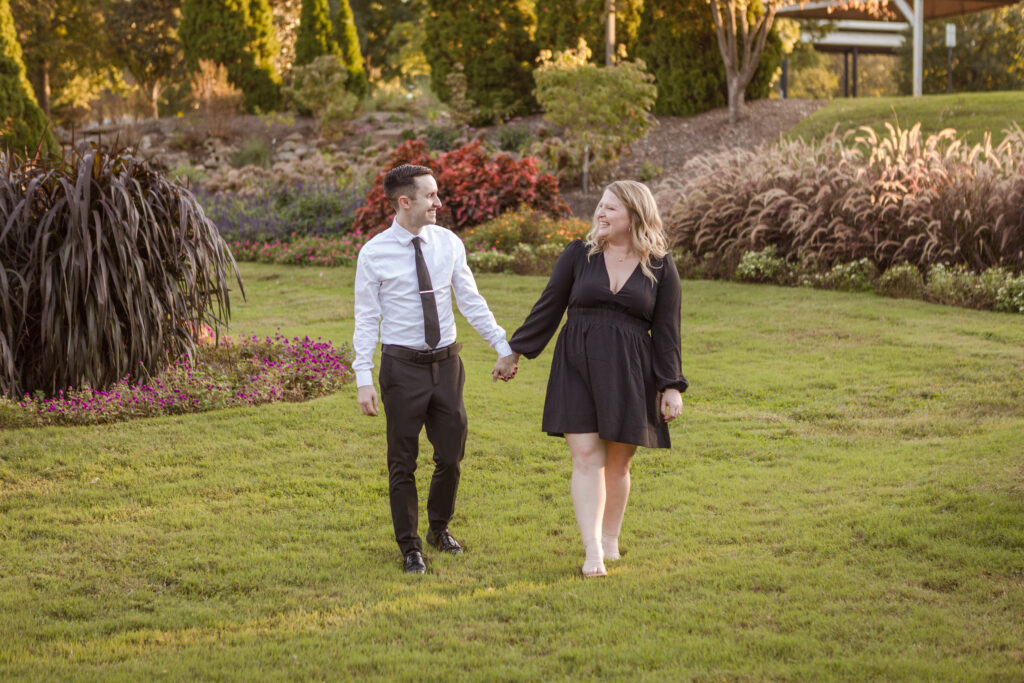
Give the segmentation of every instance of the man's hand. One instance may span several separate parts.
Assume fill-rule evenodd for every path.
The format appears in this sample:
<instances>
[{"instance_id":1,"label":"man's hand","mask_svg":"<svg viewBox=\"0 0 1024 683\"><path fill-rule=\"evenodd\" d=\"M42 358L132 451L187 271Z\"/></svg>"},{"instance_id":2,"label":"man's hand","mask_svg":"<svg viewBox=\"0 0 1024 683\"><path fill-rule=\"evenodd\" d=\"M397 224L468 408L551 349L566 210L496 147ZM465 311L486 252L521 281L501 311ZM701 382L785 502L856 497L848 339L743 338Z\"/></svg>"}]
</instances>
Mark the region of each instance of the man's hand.
<instances>
[{"instance_id":1,"label":"man's hand","mask_svg":"<svg viewBox=\"0 0 1024 683\"><path fill-rule=\"evenodd\" d=\"M680 392L676 389L669 388L665 390L662 396L660 409L663 417L666 422L670 422L680 416L682 409L682 400Z\"/></svg>"},{"instance_id":2,"label":"man's hand","mask_svg":"<svg viewBox=\"0 0 1024 683\"><path fill-rule=\"evenodd\" d=\"M492 383L500 379L507 382L512 379L516 375L518 368L518 363L519 353L512 354L499 358L492 371Z\"/></svg>"},{"instance_id":3,"label":"man's hand","mask_svg":"<svg viewBox=\"0 0 1024 683\"><path fill-rule=\"evenodd\" d=\"M364 386L358 387L358 395L357 399L360 407L364 415L373 416L378 416L378 397L374 386L372 384Z\"/></svg>"}]
</instances>

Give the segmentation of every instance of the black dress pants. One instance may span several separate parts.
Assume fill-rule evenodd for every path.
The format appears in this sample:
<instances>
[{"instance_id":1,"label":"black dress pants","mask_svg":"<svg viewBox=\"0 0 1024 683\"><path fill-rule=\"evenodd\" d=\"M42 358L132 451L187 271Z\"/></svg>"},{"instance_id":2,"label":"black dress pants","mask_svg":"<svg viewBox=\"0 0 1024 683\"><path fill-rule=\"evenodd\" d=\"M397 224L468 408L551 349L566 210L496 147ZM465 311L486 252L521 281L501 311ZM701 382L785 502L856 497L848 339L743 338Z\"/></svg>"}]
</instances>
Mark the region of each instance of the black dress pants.
<instances>
[{"instance_id":1,"label":"black dress pants","mask_svg":"<svg viewBox=\"0 0 1024 683\"><path fill-rule=\"evenodd\" d=\"M444 530L453 516L467 434L467 416L463 402L464 368L460 358L455 356L431 363L421 363L386 354L381 355L379 380L387 427L387 455L390 503L396 540L403 554L414 550L423 551L418 531L418 503L415 476L417 465L419 434L425 425L428 439L433 446L435 467L429 490L427 505L429 528L436 533Z\"/></svg>"}]
</instances>

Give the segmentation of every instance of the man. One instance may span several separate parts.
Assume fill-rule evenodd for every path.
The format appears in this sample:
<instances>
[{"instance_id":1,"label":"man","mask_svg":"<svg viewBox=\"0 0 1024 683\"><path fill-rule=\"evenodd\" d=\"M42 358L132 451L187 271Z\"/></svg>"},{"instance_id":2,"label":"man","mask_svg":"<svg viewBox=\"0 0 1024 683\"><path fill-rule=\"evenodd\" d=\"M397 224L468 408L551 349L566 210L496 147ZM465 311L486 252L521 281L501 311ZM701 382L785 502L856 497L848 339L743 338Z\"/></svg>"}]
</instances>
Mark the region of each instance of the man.
<instances>
[{"instance_id":1,"label":"man","mask_svg":"<svg viewBox=\"0 0 1024 683\"><path fill-rule=\"evenodd\" d=\"M442 552L459 555L463 548L447 529L453 514L467 432L467 417L463 401L464 369L459 354L452 303L453 291L462 314L503 359L512 354L505 335L477 289L462 242L453 232L434 224L441 203L432 170L422 166L402 165L385 174L384 191L397 214L391 226L367 242L358 255L355 285L354 363L360 408L366 416L378 415L378 398L372 380L373 357L379 335L383 347L379 380L386 421L390 503L395 535L408 574L426 572L418 529L418 505L415 478L419 434L424 425L434 450L435 467L427 503L428 523L427 542Z\"/></svg>"}]
</instances>

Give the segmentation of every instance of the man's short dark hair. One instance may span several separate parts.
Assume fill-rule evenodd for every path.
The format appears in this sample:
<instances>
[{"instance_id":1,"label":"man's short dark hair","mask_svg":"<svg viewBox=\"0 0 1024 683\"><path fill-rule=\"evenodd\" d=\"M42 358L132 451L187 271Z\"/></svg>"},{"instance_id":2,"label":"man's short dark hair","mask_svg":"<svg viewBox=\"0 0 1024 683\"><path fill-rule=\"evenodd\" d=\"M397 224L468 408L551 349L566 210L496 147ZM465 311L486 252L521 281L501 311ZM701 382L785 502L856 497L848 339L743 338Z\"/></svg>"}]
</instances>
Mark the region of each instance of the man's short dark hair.
<instances>
[{"instance_id":1,"label":"man's short dark hair","mask_svg":"<svg viewBox=\"0 0 1024 683\"><path fill-rule=\"evenodd\" d=\"M429 167L407 164L403 164L389 171L384 178L383 187L385 195L395 209L398 210L398 197L403 196L414 197L416 188L415 178L426 175L433 175L433 171Z\"/></svg>"}]
</instances>

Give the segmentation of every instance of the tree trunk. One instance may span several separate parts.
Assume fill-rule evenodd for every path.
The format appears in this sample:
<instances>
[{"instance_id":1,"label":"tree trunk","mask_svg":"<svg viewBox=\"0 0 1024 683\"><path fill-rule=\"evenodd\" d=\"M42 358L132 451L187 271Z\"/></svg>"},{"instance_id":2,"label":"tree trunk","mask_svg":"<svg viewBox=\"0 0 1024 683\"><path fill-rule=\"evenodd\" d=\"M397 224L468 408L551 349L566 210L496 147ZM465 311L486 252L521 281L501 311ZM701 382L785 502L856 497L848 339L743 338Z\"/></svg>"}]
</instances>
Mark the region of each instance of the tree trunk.
<instances>
[{"instance_id":1,"label":"tree trunk","mask_svg":"<svg viewBox=\"0 0 1024 683\"><path fill-rule=\"evenodd\" d=\"M606 0L605 4L606 20L606 33L605 60L606 66L613 66L616 55L616 11L615 0Z\"/></svg>"},{"instance_id":2,"label":"tree trunk","mask_svg":"<svg viewBox=\"0 0 1024 683\"><path fill-rule=\"evenodd\" d=\"M728 86L728 96L729 124L735 124L741 118L745 105L745 84L738 74L727 76Z\"/></svg>"},{"instance_id":3,"label":"tree trunk","mask_svg":"<svg viewBox=\"0 0 1024 683\"><path fill-rule=\"evenodd\" d=\"M161 83L160 79L155 79L150 87L150 98L152 118L157 120L159 117L158 103L161 90Z\"/></svg>"},{"instance_id":4,"label":"tree trunk","mask_svg":"<svg viewBox=\"0 0 1024 683\"><path fill-rule=\"evenodd\" d=\"M40 89L38 94L39 104L45 115L49 118L50 114L50 96L51 92L50 81L50 63L47 59L41 63L39 75Z\"/></svg>"}]
</instances>

